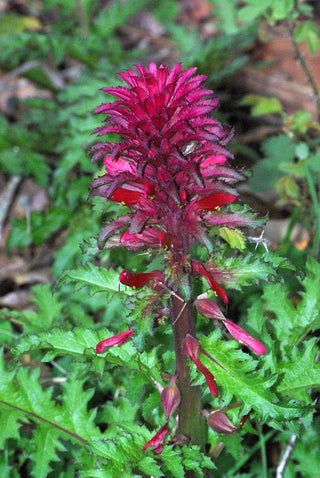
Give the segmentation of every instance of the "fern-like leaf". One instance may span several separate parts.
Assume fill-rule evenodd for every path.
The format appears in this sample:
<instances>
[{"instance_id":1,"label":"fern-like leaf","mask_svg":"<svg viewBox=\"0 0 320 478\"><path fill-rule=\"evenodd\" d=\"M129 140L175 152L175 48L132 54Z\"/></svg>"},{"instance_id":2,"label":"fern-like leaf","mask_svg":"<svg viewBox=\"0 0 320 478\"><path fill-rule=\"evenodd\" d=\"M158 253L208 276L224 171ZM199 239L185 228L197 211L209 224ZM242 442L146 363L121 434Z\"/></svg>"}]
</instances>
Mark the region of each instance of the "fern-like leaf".
<instances>
[{"instance_id":1,"label":"fern-like leaf","mask_svg":"<svg viewBox=\"0 0 320 478\"><path fill-rule=\"evenodd\" d=\"M266 377L261 369L257 368L258 362L254 360L251 356L242 352L239 348L237 342L229 340L228 342L220 340L221 336L221 332L217 330L209 337L203 337L201 343L205 351L209 353L221 366L218 365L203 355L202 360L215 377L218 384L222 389L233 395L244 404L247 412L250 408L256 410L262 420L274 418L278 420L290 419L296 417L301 416L301 408L279 402L279 398L271 390L272 385L274 384L277 378L275 375Z\"/></svg>"}]
</instances>

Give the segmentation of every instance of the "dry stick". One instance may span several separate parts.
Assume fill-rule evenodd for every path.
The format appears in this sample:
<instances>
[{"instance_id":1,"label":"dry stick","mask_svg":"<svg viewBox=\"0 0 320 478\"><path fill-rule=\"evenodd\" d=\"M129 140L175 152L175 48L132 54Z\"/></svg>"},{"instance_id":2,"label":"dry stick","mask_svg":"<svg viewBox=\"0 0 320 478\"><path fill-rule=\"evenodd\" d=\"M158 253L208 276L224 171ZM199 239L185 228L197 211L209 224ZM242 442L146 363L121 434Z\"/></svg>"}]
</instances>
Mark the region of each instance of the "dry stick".
<instances>
[{"instance_id":1,"label":"dry stick","mask_svg":"<svg viewBox=\"0 0 320 478\"><path fill-rule=\"evenodd\" d=\"M294 38L293 26L288 22L287 23L288 29L290 37L291 42L294 49L295 56L297 60L300 64L303 70L312 89L315 99L316 103L317 115L318 122L320 122L320 95L319 90L312 74L296 41Z\"/></svg>"},{"instance_id":2,"label":"dry stick","mask_svg":"<svg viewBox=\"0 0 320 478\"><path fill-rule=\"evenodd\" d=\"M284 473L285 468L292 453L297 439L297 435L296 434L292 434L290 438L283 456L277 468L276 473L276 478L282 478ZM318 362L320 358L320 350L315 358L315 362ZM311 394L312 390L313 389L309 389L308 391L309 395Z\"/></svg>"},{"instance_id":3,"label":"dry stick","mask_svg":"<svg viewBox=\"0 0 320 478\"><path fill-rule=\"evenodd\" d=\"M11 207L15 193L20 184L22 180L23 179L19 176L13 176L9 181L5 192L3 196L1 205L0 206L0 240L1 242L2 234L6 218Z\"/></svg>"},{"instance_id":4,"label":"dry stick","mask_svg":"<svg viewBox=\"0 0 320 478\"><path fill-rule=\"evenodd\" d=\"M292 434L288 443L284 454L277 468L276 473L276 478L282 478L284 473L285 468L290 457L293 451L297 436L296 434Z\"/></svg>"},{"instance_id":5,"label":"dry stick","mask_svg":"<svg viewBox=\"0 0 320 478\"><path fill-rule=\"evenodd\" d=\"M41 62L37 60L27 62L13 70L9 73L3 76L0 80L0 91L4 84L6 88L7 82L11 79L15 77L23 74L35 68L40 68L43 72L48 77L52 84L56 89L63 90L67 87L62 76L58 72L51 68L48 64Z\"/></svg>"}]
</instances>

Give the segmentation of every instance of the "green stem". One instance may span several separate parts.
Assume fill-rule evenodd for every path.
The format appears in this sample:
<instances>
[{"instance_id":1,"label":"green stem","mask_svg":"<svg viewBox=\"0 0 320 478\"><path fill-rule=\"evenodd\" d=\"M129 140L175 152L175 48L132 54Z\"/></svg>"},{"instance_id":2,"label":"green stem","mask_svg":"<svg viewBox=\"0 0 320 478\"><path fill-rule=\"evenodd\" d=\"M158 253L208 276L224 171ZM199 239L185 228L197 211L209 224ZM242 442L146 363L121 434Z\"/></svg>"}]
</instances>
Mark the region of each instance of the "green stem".
<instances>
[{"instance_id":1,"label":"green stem","mask_svg":"<svg viewBox=\"0 0 320 478\"><path fill-rule=\"evenodd\" d=\"M255 446L251 448L251 451L238 461L234 467L228 471L226 476L229 478L233 477L250 459L257 451L261 446L260 439L259 441ZM276 431L271 431L264 436L264 438L262 435L262 439L264 443L264 444L268 442L270 438L271 438L275 435Z\"/></svg>"},{"instance_id":2,"label":"green stem","mask_svg":"<svg viewBox=\"0 0 320 478\"><path fill-rule=\"evenodd\" d=\"M189 334L195 337L195 321L193 313L191 301L186 303L181 301L178 297L172 296L172 325L175 344L176 364L176 371L178 375L177 383L181 396L181 400L179 408L179 425L178 432L188 438L192 444L198 445L204 450L206 440L205 427L205 420L201 413L201 402L200 387L191 385L190 369L187 363L187 358L182 351L182 343L187 334ZM186 477L193 476L186 474Z\"/></svg>"},{"instance_id":3,"label":"green stem","mask_svg":"<svg viewBox=\"0 0 320 478\"><path fill-rule=\"evenodd\" d=\"M62 431L72 437L80 441L85 444L87 444L87 440L82 437L59 425L41 416L34 413L2 400L0 400L0 403L17 410L25 414L34 418L42 421Z\"/></svg>"},{"instance_id":4,"label":"green stem","mask_svg":"<svg viewBox=\"0 0 320 478\"><path fill-rule=\"evenodd\" d=\"M320 208L317 195L315 184L311 173L308 167L306 165L305 169L306 177L308 184L313 204L314 211L316 218L316 227L314 235L313 242L312 253L315 258L317 258L319 253L320 235Z\"/></svg>"},{"instance_id":5,"label":"green stem","mask_svg":"<svg viewBox=\"0 0 320 478\"><path fill-rule=\"evenodd\" d=\"M285 244L289 243L292 232L295 225L299 217L301 212L299 207L295 207L295 208L292 214L289 225L286 232L285 236L282 242Z\"/></svg>"},{"instance_id":6,"label":"green stem","mask_svg":"<svg viewBox=\"0 0 320 478\"><path fill-rule=\"evenodd\" d=\"M259 430L259 441L261 454L262 464L262 477L264 478L268 478L268 470L267 459L265 442L262 430L262 428L260 425Z\"/></svg>"}]
</instances>

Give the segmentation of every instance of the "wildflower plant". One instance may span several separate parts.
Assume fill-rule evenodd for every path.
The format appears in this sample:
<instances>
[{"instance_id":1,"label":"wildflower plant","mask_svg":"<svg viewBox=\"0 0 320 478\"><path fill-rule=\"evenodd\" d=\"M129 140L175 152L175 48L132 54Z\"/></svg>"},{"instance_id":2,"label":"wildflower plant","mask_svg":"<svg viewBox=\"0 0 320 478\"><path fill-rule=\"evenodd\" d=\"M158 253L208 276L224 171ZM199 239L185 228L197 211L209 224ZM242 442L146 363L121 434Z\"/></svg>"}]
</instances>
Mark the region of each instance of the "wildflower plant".
<instances>
[{"instance_id":1,"label":"wildflower plant","mask_svg":"<svg viewBox=\"0 0 320 478\"><path fill-rule=\"evenodd\" d=\"M222 228L239 233L238 227L257 227L262 223L244 209L234 185L246 177L232 166L233 156L227 146L232 137L232 130L212 116L218 105L218 98L204 86L206 75L195 75L196 68L183 69L180 63L171 68L151 63L148 68L136 64L136 69L119 73L120 78L128 85L102 88L104 92L118 99L98 106L96 112L106 115L103 125L96 129L97 136L109 135L107 141L98 143L92 148L93 160L103 159L102 169L91 185L91 194L119 203L122 214L105 225L99 235L100 248L124 247L132 251L147 251L153 249L161 260L161 268L145 272L122 270L119 275L120 286L137 290L137 300L144 304L139 314L157 317L168 317L168 321L162 320L164 328L172 327L175 368L171 376L171 384L162 390L161 399L166 421L156 434L142 447L145 453L150 446L156 454L161 453L165 439L170 430L169 419L174 414L177 419L177 435L171 438L171 444L180 441L198 445L204 450L207 432L202 411L201 388L193 383L194 376L192 362L205 379L208 389L215 398L226 391L210 369L213 364L223 369L222 365L200 345L201 337L197 336L196 311L203 316L220 322L234 338L258 355L267 352L264 345L226 317L229 299L225 290L235 277L235 272L221 263L223 246L219 234ZM122 344L140 333L139 320L124 332L97 344L97 353L102 353L109 346ZM203 278L206 284L206 293L196 298L197 278ZM206 260L201 261L197 250L200 245L206 249ZM203 357L211 362L211 367L203 364ZM143 296L138 289L150 290ZM116 140L110 141L110 134L117 135Z\"/></svg>"}]
</instances>

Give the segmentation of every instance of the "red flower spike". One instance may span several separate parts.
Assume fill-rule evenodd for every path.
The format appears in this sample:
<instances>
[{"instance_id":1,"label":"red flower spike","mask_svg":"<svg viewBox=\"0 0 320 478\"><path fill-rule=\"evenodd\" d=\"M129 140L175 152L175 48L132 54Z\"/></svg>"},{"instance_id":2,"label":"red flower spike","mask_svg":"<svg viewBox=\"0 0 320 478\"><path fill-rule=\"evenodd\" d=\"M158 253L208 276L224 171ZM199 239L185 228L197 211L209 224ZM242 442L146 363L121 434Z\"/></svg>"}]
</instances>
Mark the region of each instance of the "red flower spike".
<instances>
[{"instance_id":1,"label":"red flower spike","mask_svg":"<svg viewBox=\"0 0 320 478\"><path fill-rule=\"evenodd\" d=\"M151 280L160 281L160 282L164 280L164 275L162 271L158 270L153 271L149 273L132 273L124 269L120 274L119 279L120 283L133 288L140 288L144 286L148 282Z\"/></svg>"},{"instance_id":2,"label":"red flower spike","mask_svg":"<svg viewBox=\"0 0 320 478\"><path fill-rule=\"evenodd\" d=\"M157 433L145 444L142 451L145 453L148 447L156 447L156 448L153 453L160 454L163 448L163 442L168 432L168 423L165 424L165 425L161 427Z\"/></svg>"},{"instance_id":3,"label":"red flower spike","mask_svg":"<svg viewBox=\"0 0 320 478\"><path fill-rule=\"evenodd\" d=\"M224 434L227 435L233 433L237 428L231 421L227 415L223 412L220 410L216 410L211 413L208 418L208 424L212 429L218 433Z\"/></svg>"},{"instance_id":4,"label":"red flower spike","mask_svg":"<svg viewBox=\"0 0 320 478\"><path fill-rule=\"evenodd\" d=\"M180 391L174 383L170 383L167 387L165 387L161 394L161 402L163 410L164 410L167 422L168 422L169 418L173 415L177 407L179 406L181 399Z\"/></svg>"},{"instance_id":5,"label":"red flower spike","mask_svg":"<svg viewBox=\"0 0 320 478\"><path fill-rule=\"evenodd\" d=\"M198 299L196 302L196 307L199 313L203 316L207 318L214 319L225 319L225 317L216 303L210 299Z\"/></svg>"},{"instance_id":6,"label":"red flower spike","mask_svg":"<svg viewBox=\"0 0 320 478\"><path fill-rule=\"evenodd\" d=\"M196 201L192 204L196 207L202 210L208 211L212 211L221 206L229 204L233 202L237 199L237 196L227 193L221 192L217 192L219 193L214 193L208 196Z\"/></svg>"},{"instance_id":7,"label":"red flower spike","mask_svg":"<svg viewBox=\"0 0 320 478\"><path fill-rule=\"evenodd\" d=\"M222 288L213 278L210 274L203 266L199 261L192 261L192 268L194 272L201 275L205 277L212 290L227 304L228 304L228 299L226 294Z\"/></svg>"},{"instance_id":8,"label":"red flower spike","mask_svg":"<svg viewBox=\"0 0 320 478\"><path fill-rule=\"evenodd\" d=\"M259 355L263 355L266 351L266 349L264 345L253 337L240 327L231 321L227 319L223 321L223 322L226 327L232 336L238 341L249 347L252 351Z\"/></svg>"},{"instance_id":9,"label":"red flower spike","mask_svg":"<svg viewBox=\"0 0 320 478\"><path fill-rule=\"evenodd\" d=\"M114 346L118 346L123 344L127 342L131 337L134 333L134 330L130 329L129 330L111 337L102 341L97 344L96 349L96 353L100 354L105 352L107 348Z\"/></svg>"},{"instance_id":10,"label":"red flower spike","mask_svg":"<svg viewBox=\"0 0 320 478\"><path fill-rule=\"evenodd\" d=\"M216 209L237 199L230 188L243 177L232 169L227 159L232 158L232 154L225 148L232 136L231 129L211 116L218 106L218 99L212 96L213 92L204 87L205 75L193 76L197 69L191 68L184 71L181 64L177 64L171 70L166 66L152 63L147 67L136 65L136 71L128 70L119 74L126 86L101 88L108 94L117 97L115 101L101 105L95 112L105 115L105 123L95 131L100 135L118 134L119 140L100 142L93 146L93 161L102 157L105 165L105 174L93 180L91 187L91 195L99 195L124 204L130 208L126 224L130 226L130 232L142 234L150 227L157 227L170 237L170 247L173 253L181 254L185 246L207 236L208 225L217 215ZM234 218L225 215L223 225L234 227ZM124 247L134 248L130 242L123 242ZM110 238L111 246L117 245ZM223 294L216 285L216 292ZM149 246L147 241L142 245ZM105 241L104 246L109 247Z\"/></svg>"},{"instance_id":11,"label":"red flower spike","mask_svg":"<svg viewBox=\"0 0 320 478\"><path fill-rule=\"evenodd\" d=\"M210 391L214 396L218 397L218 392L216 383L214 377L210 371L203 365L199 359L200 349L200 345L198 341L189 334L187 334L182 344L182 349L184 354L190 358L194 363L198 369L205 377Z\"/></svg>"}]
</instances>

